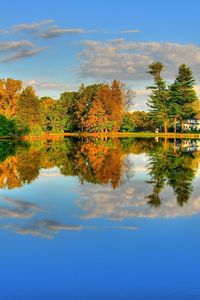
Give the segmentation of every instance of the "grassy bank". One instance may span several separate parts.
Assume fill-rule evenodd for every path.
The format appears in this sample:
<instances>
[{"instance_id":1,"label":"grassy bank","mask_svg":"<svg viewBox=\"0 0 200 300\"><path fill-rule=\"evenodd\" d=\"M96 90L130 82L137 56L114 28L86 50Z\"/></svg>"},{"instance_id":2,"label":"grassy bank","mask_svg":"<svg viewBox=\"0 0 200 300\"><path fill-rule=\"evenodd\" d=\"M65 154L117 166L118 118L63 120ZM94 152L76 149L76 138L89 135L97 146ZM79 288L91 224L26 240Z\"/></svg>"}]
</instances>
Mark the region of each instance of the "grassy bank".
<instances>
[{"instance_id":1,"label":"grassy bank","mask_svg":"<svg viewBox=\"0 0 200 300\"><path fill-rule=\"evenodd\" d=\"M152 137L165 138L173 138L171 139L177 138L198 139L200 139L200 133L169 133L165 134L165 133L144 132L114 132L112 133L45 133L39 136L29 135L23 137L11 136L0 136L1 141L2 140L12 139L29 140L47 140L45 139L59 140L63 138L64 137L90 137L103 138L101 137L108 138L122 138L135 137L148 138Z\"/></svg>"},{"instance_id":2,"label":"grassy bank","mask_svg":"<svg viewBox=\"0 0 200 300\"><path fill-rule=\"evenodd\" d=\"M111 138L120 137L118 138L127 137L136 137L147 138L151 137L168 138L185 138L196 139L200 139L200 133L179 133L173 134L175 133L169 133L165 134L165 133L144 132L134 132L130 133L126 132L115 132L113 133L46 133L40 136L26 136L22 139L28 140L47 139L51 139L58 140L64 137L94 137L98 138L105 137Z\"/></svg>"}]
</instances>

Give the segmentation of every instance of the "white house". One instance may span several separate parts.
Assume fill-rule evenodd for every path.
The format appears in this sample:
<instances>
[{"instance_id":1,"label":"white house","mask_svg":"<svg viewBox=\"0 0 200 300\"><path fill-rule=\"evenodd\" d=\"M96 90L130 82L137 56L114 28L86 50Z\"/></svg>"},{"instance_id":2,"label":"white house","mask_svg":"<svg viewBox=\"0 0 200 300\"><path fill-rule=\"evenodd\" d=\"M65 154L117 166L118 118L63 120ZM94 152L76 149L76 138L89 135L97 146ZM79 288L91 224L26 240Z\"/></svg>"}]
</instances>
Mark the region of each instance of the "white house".
<instances>
[{"instance_id":1,"label":"white house","mask_svg":"<svg viewBox=\"0 0 200 300\"><path fill-rule=\"evenodd\" d=\"M186 131L200 131L200 120L198 119L192 118L194 119L190 119L184 120L183 125L183 130ZM177 129L180 129L181 128L181 124L179 123L177 123Z\"/></svg>"},{"instance_id":2,"label":"white house","mask_svg":"<svg viewBox=\"0 0 200 300\"><path fill-rule=\"evenodd\" d=\"M176 144L176 148L177 150L181 149L185 152L193 152L200 151L200 140L186 139L187 140L183 139L180 139L182 140L177 140Z\"/></svg>"}]
</instances>

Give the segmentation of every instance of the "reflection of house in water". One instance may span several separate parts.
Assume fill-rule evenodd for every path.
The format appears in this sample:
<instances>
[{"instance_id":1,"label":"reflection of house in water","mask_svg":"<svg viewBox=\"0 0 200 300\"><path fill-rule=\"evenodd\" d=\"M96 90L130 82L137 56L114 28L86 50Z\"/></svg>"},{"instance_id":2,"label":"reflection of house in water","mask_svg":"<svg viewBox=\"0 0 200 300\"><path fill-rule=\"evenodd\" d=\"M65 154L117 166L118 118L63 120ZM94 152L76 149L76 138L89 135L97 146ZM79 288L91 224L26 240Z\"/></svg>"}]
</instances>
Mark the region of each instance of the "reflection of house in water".
<instances>
[{"instance_id":1,"label":"reflection of house in water","mask_svg":"<svg viewBox=\"0 0 200 300\"><path fill-rule=\"evenodd\" d=\"M183 130L186 131L199 131L200 129L200 120L195 118L191 119L188 119L183 121ZM177 130L181 130L181 126L180 122L177 122Z\"/></svg>"},{"instance_id":2,"label":"reflection of house in water","mask_svg":"<svg viewBox=\"0 0 200 300\"><path fill-rule=\"evenodd\" d=\"M176 144L176 148L179 149L181 149L186 152L191 152L200 151L200 140L193 140L189 139L185 140L185 139L183 140L177 140Z\"/></svg>"}]
</instances>

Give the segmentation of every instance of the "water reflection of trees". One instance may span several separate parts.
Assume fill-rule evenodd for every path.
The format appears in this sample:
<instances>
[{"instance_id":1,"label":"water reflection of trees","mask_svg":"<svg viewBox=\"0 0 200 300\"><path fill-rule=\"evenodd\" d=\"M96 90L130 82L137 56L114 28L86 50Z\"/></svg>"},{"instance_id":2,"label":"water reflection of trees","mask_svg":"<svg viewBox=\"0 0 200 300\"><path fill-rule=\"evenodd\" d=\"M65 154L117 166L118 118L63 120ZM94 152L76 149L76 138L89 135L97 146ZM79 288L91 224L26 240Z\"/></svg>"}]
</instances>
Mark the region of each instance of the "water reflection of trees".
<instances>
[{"instance_id":1,"label":"water reflection of trees","mask_svg":"<svg viewBox=\"0 0 200 300\"><path fill-rule=\"evenodd\" d=\"M88 182L99 184L105 184L110 183L114 189L120 186L124 180L128 180L131 175L129 171L131 165L125 158L127 151L126 147L123 142L117 139L106 139L102 140L94 139L87 139L83 140L79 139L66 139L60 142L54 141L42 141L33 143L28 146L26 144L19 146L14 142L11 147L10 143L4 143L4 147L0 147L2 148L0 168L0 188L5 188L12 189L16 187L20 187L25 184L29 184L38 177L41 168L46 168L59 167L61 175L70 176L78 176L81 183Z\"/></svg>"},{"instance_id":2,"label":"water reflection of trees","mask_svg":"<svg viewBox=\"0 0 200 300\"><path fill-rule=\"evenodd\" d=\"M117 188L128 180L133 174L133 162L127 155L131 153L135 154L146 153L149 157L148 172L150 176L149 182L153 187L152 192L148 197L148 204L156 207L160 205L162 201L162 192L167 185L172 187L176 195L178 204L181 206L189 200L193 188L192 183L199 165L200 152L182 151L184 150L180 143L156 141L155 139L132 139L128 138L118 139L83 139L68 138L61 141L40 141L29 144L8 141L0 142L0 188L6 188L11 189L32 183L38 176L41 169L48 169L54 167L58 167L62 175L69 176L78 176L81 183L88 182L96 184L106 184L110 183L115 190Z\"/></svg>"},{"instance_id":3,"label":"water reflection of trees","mask_svg":"<svg viewBox=\"0 0 200 300\"><path fill-rule=\"evenodd\" d=\"M192 183L198 169L200 157L200 152L184 152L181 146L177 148L175 143L168 143L165 147L161 146L155 150L154 150L149 153L150 157L150 161L148 165L148 169L151 180L147 182L153 184L153 188L152 193L148 196L149 200L149 204L156 207L160 205L162 201L161 196L161 191L168 185L172 187L177 199L177 203L182 206L189 201L193 188Z\"/></svg>"}]
</instances>

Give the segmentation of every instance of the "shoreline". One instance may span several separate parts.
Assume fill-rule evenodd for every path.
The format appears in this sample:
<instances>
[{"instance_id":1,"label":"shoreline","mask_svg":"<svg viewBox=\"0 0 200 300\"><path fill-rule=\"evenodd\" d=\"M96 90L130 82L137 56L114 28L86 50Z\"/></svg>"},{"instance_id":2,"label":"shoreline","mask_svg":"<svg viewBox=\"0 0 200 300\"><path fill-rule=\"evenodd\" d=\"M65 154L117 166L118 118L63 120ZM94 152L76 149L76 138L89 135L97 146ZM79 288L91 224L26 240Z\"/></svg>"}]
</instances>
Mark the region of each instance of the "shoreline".
<instances>
[{"instance_id":1,"label":"shoreline","mask_svg":"<svg viewBox=\"0 0 200 300\"><path fill-rule=\"evenodd\" d=\"M0 140L20 140L24 141L33 140L47 140L45 139L60 140L61 138L68 137L83 137L108 138L129 138L133 137L144 138L162 138L166 139L170 138L175 139L185 139L183 138L190 139L200 139L200 133L169 133L165 134L165 133L143 132L115 132L111 133L45 133L39 136L31 136L29 135L21 137L13 136L4 136L0 137Z\"/></svg>"}]
</instances>

